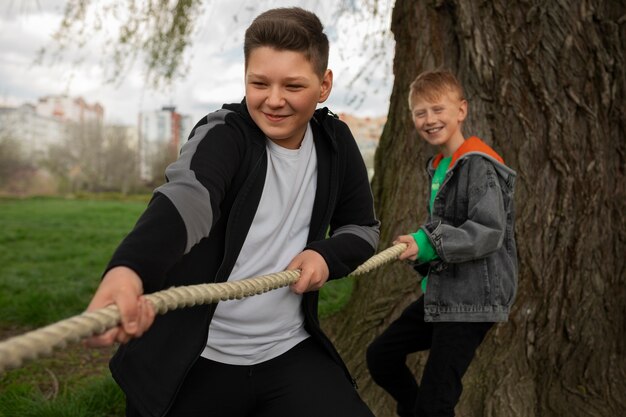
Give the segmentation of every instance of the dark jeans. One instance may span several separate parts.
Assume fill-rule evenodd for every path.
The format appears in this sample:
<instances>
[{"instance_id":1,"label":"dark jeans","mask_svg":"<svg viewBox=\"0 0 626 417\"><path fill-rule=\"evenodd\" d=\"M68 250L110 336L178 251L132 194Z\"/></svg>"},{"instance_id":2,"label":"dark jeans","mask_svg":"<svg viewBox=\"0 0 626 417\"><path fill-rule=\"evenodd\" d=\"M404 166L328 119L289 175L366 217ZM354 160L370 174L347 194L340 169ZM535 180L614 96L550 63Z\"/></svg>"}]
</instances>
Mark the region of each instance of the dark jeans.
<instances>
[{"instance_id":1,"label":"dark jeans","mask_svg":"<svg viewBox=\"0 0 626 417\"><path fill-rule=\"evenodd\" d=\"M174 403L167 416L172 417L327 417L375 417L361 399L342 369L316 342L309 338L277 358L253 366L238 366L219 363L201 357L191 369L180 390ZM132 406L127 405L127 416L138 416Z\"/></svg>"},{"instance_id":2,"label":"dark jeans","mask_svg":"<svg viewBox=\"0 0 626 417\"><path fill-rule=\"evenodd\" d=\"M462 378L474 356L476 350L494 323L490 322L471 323L467 322L424 322L424 304L423 296L406 308L399 318L371 343L367 351L367 364L371 375L375 382L387 391L397 402L398 415L402 417L443 417L454 416L454 410L462 391ZM407 354L430 349L419 387L413 374L406 364Z\"/></svg>"}]
</instances>

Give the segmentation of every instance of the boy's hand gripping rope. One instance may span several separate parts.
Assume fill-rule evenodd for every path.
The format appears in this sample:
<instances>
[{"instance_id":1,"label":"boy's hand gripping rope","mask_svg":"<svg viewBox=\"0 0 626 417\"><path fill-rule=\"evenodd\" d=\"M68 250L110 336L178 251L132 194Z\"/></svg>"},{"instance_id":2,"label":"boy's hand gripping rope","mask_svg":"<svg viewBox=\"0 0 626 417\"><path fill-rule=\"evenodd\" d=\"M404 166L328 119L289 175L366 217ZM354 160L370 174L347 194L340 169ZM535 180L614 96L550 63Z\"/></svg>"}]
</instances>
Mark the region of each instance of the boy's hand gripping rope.
<instances>
[{"instance_id":1,"label":"boy's hand gripping rope","mask_svg":"<svg viewBox=\"0 0 626 417\"><path fill-rule=\"evenodd\" d=\"M6 370L20 367L27 361L36 359L40 356L50 355L55 348L65 347L68 342L74 342L106 331L118 325L121 320L118 308L115 304L96 310L78 315L0 342L0 374ZM164 314L171 310L198 305L215 303L221 301L244 298L290 285L299 279L300 273L297 269L224 283L175 287L144 296L152 303L157 314ZM373 256L353 271L350 275L361 275L395 259L406 249L406 244L399 243Z\"/></svg>"}]
</instances>

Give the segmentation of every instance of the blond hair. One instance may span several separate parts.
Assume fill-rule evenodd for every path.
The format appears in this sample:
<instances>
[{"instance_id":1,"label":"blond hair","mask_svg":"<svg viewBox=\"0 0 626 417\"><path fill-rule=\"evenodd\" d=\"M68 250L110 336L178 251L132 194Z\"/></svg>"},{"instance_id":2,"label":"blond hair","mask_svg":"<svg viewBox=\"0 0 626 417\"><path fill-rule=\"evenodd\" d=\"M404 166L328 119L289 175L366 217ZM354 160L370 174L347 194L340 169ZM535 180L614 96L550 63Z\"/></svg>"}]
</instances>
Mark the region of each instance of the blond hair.
<instances>
[{"instance_id":1,"label":"blond hair","mask_svg":"<svg viewBox=\"0 0 626 417\"><path fill-rule=\"evenodd\" d=\"M456 93L459 100L464 100L464 91L458 79L448 70L433 70L423 72L416 77L410 86L409 93L409 107L412 108L413 104L419 97L431 102L450 92Z\"/></svg>"}]
</instances>

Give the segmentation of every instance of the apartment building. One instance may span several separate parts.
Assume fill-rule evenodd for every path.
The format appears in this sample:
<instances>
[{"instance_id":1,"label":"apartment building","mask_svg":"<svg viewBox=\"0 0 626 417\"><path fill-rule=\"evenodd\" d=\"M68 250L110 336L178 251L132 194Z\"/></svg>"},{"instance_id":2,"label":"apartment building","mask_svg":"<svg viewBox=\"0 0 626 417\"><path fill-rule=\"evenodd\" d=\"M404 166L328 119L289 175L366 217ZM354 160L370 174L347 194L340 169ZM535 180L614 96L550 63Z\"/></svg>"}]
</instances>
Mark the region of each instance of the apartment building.
<instances>
[{"instance_id":1,"label":"apartment building","mask_svg":"<svg viewBox=\"0 0 626 417\"><path fill-rule=\"evenodd\" d=\"M94 122L102 126L104 116L104 109L99 103L89 104L81 97L70 97L66 95L51 95L39 98L35 106L37 113L43 116L52 117L66 123L71 123L84 124Z\"/></svg>"},{"instance_id":2,"label":"apartment building","mask_svg":"<svg viewBox=\"0 0 626 417\"><path fill-rule=\"evenodd\" d=\"M16 107L0 107L0 139L11 139L17 141L24 157L31 159L38 159L45 156L50 146L60 144L66 135L66 124L62 121L54 117L43 115L38 113L35 105L29 104L23 104Z\"/></svg>"}]
</instances>

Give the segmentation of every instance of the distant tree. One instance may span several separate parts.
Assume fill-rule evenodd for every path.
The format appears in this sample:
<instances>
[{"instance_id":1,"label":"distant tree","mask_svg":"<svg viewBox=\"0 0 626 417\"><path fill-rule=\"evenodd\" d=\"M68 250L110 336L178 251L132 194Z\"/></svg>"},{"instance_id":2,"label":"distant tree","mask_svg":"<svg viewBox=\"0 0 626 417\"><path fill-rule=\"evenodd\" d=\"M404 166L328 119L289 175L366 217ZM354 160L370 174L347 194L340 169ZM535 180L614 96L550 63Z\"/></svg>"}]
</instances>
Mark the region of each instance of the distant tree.
<instances>
[{"instance_id":1,"label":"distant tree","mask_svg":"<svg viewBox=\"0 0 626 417\"><path fill-rule=\"evenodd\" d=\"M33 172L35 170L32 162L25 158L21 145L18 139L12 137L2 132L0 135L0 190L9 191L5 188L12 183L19 177Z\"/></svg>"},{"instance_id":2,"label":"distant tree","mask_svg":"<svg viewBox=\"0 0 626 417\"><path fill-rule=\"evenodd\" d=\"M139 160L137 147L131 145L132 139L128 126L106 126L104 134L103 166L102 181L102 188L109 191L117 191L126 194L136 189L140 185L139 170Z\"/></svg>"},{"instance_id":3,"label":"distant tree","mask_svg":"<svg viewBox=\"0 0 626 417\"><path fill-rule=\"evenodd\" d=\"M49 148L47 155L42 164L48 170L60 181L60 192L77 192L86 191L90 192L113 191L124 193L128 193L140 187L138 153L136 144L132 145L133 139L128 126L110 126L102 127L99 123L91 122L81 124L75 123L69 124L64 141Z\"/></svg>"},{"instance_id":4,"label":"distant tree","mask_svg":"<svg viewBox=\"0 0 626 417\"><path fill-rule=\"evenodd\" d=\"M149 143L150 147L151 147L146 161L148 169L147 175L144 180L148 186L153 187L159 186L165 181L164 172L168 165L169 165L177 159L178 155L177 149L172 143L164 142L157 143Z\"/></svg>"},{"instance_id":5,"label":"distant tree","mask_svg":"<svg viewBox=\"0 0 626 417\"><path fill-rule=\"evenodd\" d=\"M101 123L96 122L86 122L82 123L71 123L67 126L65 138L61 143L50 146L47 157L42 161L42 165L60 180L61 191L77 192L84 191L100 191L103 183L104 146Z\"/></svg>"}]
</instances>

